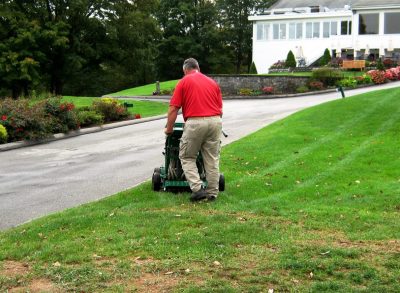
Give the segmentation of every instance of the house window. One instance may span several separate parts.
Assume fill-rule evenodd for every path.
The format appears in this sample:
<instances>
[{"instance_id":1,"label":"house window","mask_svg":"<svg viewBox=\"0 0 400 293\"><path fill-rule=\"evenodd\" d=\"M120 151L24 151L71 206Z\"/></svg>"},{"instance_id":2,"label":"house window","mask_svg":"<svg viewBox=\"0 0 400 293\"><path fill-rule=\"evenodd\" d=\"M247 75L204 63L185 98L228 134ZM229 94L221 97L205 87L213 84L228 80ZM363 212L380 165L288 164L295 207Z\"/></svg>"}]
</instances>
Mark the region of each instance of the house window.
<instances>
[{"instance_id":1,"label":"house window","mask_svg":"<svg viewBox=\"0 0 400 293\"><path fill-rule=\"evenodd\" d=\"M273 39L286 39L286 25L285 23L282 23L278 24L273 24Z\"/></svg>"},{"instance_id":2,"label":"house window","mask_svg":"<svg viewBox=\"0 0 400 293\"><path fill-rule=\"evenodd\" d=\"M306 25L306 37L307 39L312 38L312 24L311 22L307 22Z\"/></svg>"},{"instance_id":3,"label":"house window","mask_svg":"<svg viewBox=\"0 0 400 293\"><path fill-rule=\"evenodd\" d=\"M289 39L295 39L296 37L296 23L290 23L289 26Z\"/></svg>"},{"instance_id":4,"label":"house window","mask_svg":"<svg viewBox=\"0 0 400 293\"><path fill-rule=\"evenodd\" d=\"M297 23L296 26L296 39L301 39L303 36L303 24L301 23Z\"/></svg>"},{"instance_id":5,"label":"house window","mask_svg":"<svg viewBox=\"0 0 400 293\"><path fill-rule=\"evenodd\" d=\"M359 17L359 33L360 35L371 34L378 34L379 32L379 14L375 13L373 14L360 14Z\"/></svg>"},{"instance_id":6,"label":"house window","mask_svg":"<svg viewBox=\"0 0 400 293\"><path fill-rule=\"evenodd\" d=\"M400 27L399 22L400 16L400 12L394 12L392 13L385 13L384 16L385 21L384 32L386 34L400 34Z\"/></svg>"},{"instance_id":7,"label":"house window","mask_svg":"<svg viewBox=\"0 0 400 293\"><path fill-rule=\"evenodd\" d=\"M257 26L257 40L261 41L268 40L269 38L269 24L263 23L258 23Z\"/></svg>"},{"instance_id":8,"label":"house window","mask_svg":"<svg viewBox=\"0 0 400 293\"><path fill-rule=\"evenodd\" d=\"M330 30L330 34L333 35L337 35L337 23L338 22L335 21L331 22Z\"/></svg>"},{"instance_id":9,"label":"house window","mask_svg":"<svg viewBox=\"0 0 400 293\"><path fill-rule=\"evenodd\" d=\"M351 26L352 22L350 21L341 21L341 35L351 35Z\"/></svg>"},{"instance_id":10,"label":"house window","mask_svg":"<svg viewBox=\"0 0 400 293\"><path fill-rule=\"evenodd\" d=\"M329 22L323 22L323 38L329 38L330 34L330 27L331 23Z\"/></svg>"},{"instance_id":11,"label":"house window","mask_svg":"<svg viewBox=\"0 0 400 293\"><path fill-rule=\"evenodd\" d=\"M337 21L333 21L331 22L323 22L323 38L328 38L332 35L337 35Z\"/></svg>"},{"instance_id":12,"label":"house window","mask_svg":"<svg viewBox=\"0 0 400 293\"><path fill-rule=\"evenodd\" d=\"M313 25L313 38L320 38L320 23L318 22L314 22Z\"/></svg>"},{"instance_id":13,"label":"house window","mask_svg":"<svg viewBox=\"0 0 400 293\"><path fill-rule=\"evenodd\" d=\"M320 36L320 23L318 22L307 22L306 25L306 38L310 39L313 38L319 38Z\"/></svg>"},{"instance_id":14,"label":"house window","mask_svg":"<svg viewBox=\"0 0 400 293\"><path fill-rule=\"evenodd\" d=\"M289 23L289 34L288 38L291 39L301 39L302 37L302 23Z\"/></svg>"}]
</instances>

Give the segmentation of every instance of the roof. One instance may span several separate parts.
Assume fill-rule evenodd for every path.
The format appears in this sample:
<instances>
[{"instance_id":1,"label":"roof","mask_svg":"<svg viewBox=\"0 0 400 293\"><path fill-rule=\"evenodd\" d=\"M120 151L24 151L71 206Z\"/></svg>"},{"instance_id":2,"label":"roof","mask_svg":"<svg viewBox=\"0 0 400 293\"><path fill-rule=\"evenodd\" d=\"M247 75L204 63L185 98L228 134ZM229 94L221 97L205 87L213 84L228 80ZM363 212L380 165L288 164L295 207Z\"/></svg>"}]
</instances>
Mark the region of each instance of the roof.
<instances>
[{"instance_id":1,"label":"roof","mask_svg":"<svg viewBox=\"0 0 400 293\"><path fill-rule=\"evenodd\" d=\"M320 6L330 8L328 9L343 8L346 4L353 8L370 7L395 6L399 6L399 0L333 0L335 1L329 0L281 0L276 3L270 7L270 10L276 9L291 8L303 7L316 6Z\"/></svg>"}]
</instances>

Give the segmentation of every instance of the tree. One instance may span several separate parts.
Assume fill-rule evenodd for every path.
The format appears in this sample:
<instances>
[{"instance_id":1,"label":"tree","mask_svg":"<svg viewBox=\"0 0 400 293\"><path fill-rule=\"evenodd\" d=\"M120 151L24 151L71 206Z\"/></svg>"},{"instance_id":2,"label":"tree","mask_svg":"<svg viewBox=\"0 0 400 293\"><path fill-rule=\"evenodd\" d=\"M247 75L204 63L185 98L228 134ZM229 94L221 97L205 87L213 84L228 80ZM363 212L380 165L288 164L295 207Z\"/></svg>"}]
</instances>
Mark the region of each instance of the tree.
<instances>
[{"instance_id":1,"label":"tree","mask_svg":"<svg viewBox=\"0 0 400 293\"><path fill-rule=\"evenodd\" d=\"M320 65L323 66L327 65L331 60L331 56L330 52L328 48L326 48L322 57L320 61Z\"/></svg>"},{"instance_id":2,"label":"tree","mask_svg":"<svg viewBox=\"0 0 400 293\"><path fill-rule=\"evenodd\" d=\"M223 51L217 23L218 16L215 4L210 0L165 0L160 2L160 8L157 16L163 36L158 46L158 50L159 54L157 60L158 71L161 80L178 78L182 76L182 64L185 58L192 57L197 59L203 72L208 73L216 66L219 54Z\"/></svg>"},{"instance_id":3,"label":"tree","mask_svg":"<svg viewBox=\"0 0 400 293\"><path fill-rule=\"evenodd\" d=\"M257 74L257 71L256 66L254 62L254 60L251 64L249 72L251 74Z\"/></svg>"},{"instance_id":4,"label":"tree","mask_svg":"<svg viewBox=\"0 0 400 293\"><path fill-rule=\"evenodd\" d=\"M158 35L157 25L153 16L157 6L158 0L138 0L132 1L114 0L110 1L100 0L71 0L67 1L51 0L27 1L16 0L0 2L2 15L0 19L0 34L2 42L0 48L0 83L1 87L17 88L16 92L23 90L38 81L46 87L51 93L60 94L66 91L71 94L101 94L108 89L120 86L133 85L148 81L154 78L155 43Z\"/></svg>"},{"instance_id":5,"label":"tree","mask_svg":"<svg viewBox=\"0 0 400 293\"><path fill-rule=\"evenodd\" d=\"M290 50L287 55L287 57L285 63L285 67L291 68L295 68L296 66L296 62L295 57L292 51Z\"/></svg>"},{"instance_id":6,"label":"tree","mask_svg":"<svg viewBox=\"0 0 400 293\"><path fill-rule=\"evenodd\" d=\"M252 59L252 24L248 19L248 17L258 11L262 11L275 2L275 0L216 0L220 15L222 30L227 47L227 48L233 52L236 73L240 73L242 70L242 64L247 66L246 72L248 72Z\"/></svg>"}]
</instances>

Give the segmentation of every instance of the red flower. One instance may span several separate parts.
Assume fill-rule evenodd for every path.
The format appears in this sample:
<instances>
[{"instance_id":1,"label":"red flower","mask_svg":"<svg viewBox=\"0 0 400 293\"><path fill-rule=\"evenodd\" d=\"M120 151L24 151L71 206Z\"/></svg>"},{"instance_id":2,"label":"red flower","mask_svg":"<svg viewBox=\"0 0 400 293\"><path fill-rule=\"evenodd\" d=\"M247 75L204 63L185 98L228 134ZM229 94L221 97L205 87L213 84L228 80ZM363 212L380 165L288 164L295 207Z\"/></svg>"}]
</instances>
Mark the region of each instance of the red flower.
<instances>
[{"instance_id":1,"label":"red flower","mask_svg":"<svg viewBox=\"0 0 400 293\"><path fill-rule=\"evenodd\" d=\"M139 114L135 114L135 119L140 119L141 117L141 115Z\"/></svg>"},{"instance_id":2,"label":"red flower","mask_svg":"<svg viewBox=\"0 0 400 293\"><path fill-rule=\"evenodd\" d=\"M7 116L6 115L2 115L1 118L2 121L6 121L7 120Z\"/></svg>"}]
</instances>

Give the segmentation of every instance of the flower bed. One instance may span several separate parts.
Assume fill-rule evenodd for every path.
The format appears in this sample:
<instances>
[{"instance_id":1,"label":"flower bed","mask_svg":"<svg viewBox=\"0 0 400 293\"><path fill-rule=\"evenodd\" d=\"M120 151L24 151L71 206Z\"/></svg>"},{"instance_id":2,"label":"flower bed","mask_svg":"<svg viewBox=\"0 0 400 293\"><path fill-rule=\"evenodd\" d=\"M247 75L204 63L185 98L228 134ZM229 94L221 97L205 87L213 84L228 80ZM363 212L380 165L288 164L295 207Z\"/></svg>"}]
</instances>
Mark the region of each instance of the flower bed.
<instances>
[{"instance_id":1,"label":"flower bed","mask_svg":"<svg viewBox=\"0 0 400 293\"><path fill-rule=\"evenodd\" d=\"M52 97L33 104L24 99L16 100L10 99L0 100L0 126L5 127L1 134L0 143L12 142L22 140L34 140L46 138L56 133L65 133L69 131L78 129L83 126L99 125L105 122L120 121L129 118L129 114L127 110L117 99L107 98L100 99L95 101L92 106L77 109L73 103L62 102L60 97Z\"/></svg>"}]
</instances>

